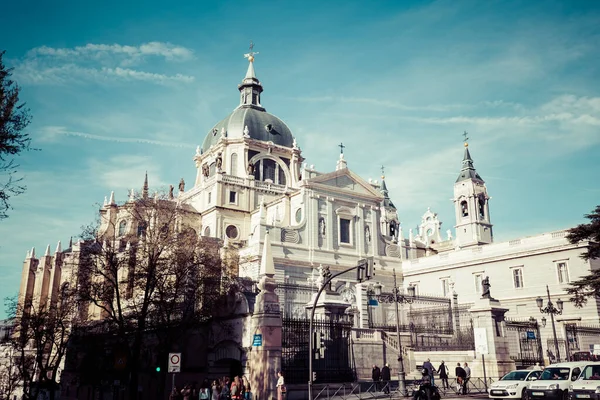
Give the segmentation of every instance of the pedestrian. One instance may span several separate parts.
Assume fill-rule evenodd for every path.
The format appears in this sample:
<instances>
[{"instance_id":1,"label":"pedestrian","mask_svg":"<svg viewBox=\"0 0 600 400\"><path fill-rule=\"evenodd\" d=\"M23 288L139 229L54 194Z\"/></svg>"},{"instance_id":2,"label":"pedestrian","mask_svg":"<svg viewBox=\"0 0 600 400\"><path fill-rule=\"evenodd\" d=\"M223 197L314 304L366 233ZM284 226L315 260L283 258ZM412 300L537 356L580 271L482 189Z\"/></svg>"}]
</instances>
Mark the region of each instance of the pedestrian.
<instances>
[{"instance_id":1,"label":"pedestrian","mask_svg":"<svg viewBox=\"0 0 600 400\"><path fill-rule=\"evenodd\" d=\"M212 388L211 389L212 391L211 396L211 400L219 400L220 396L220 388L218 380L214 380L212 384Z\"/></svg>"},{"instance_id":2,"label":"pedestrian","mask_svg":"<svg viewBox=\"0 0 600 400\"><path fill-rule=\"evenodd\" d=\"M374 365L373 364L372 373L372 378L374 383L375 389L377 392L379 389L379 382L381 378L381 372L378 366Z\"/></svg>"},{"instance_id":3,"label":"pedestrian","mask_svg":"<svg viewBox=\"0 0 600 400\"><path fill-rule=\"evenodd\" d=\"M464 381L466 377L466 372L461 366L460 361L457 365L455 369L455 373L457 382L457 389L456 387L457 394L461 394L462 391L464 394Z\"/></svg>"},{"instance_id":4,"label":"pedestrian","mask_svg":"<svg viewBox=\"0 0 600 400\"><path fill-rule=\"evenodd\" d=\"M431 384L433 387L434 383L434 372L435 370L432 364L431 363L429 357L423 364L423 369L427 369L429 375L431 380Z\"/></svg>"},{"instance_id":5,"label":"pedestrian","mask_svg":"<svg viewBox=\"0 0 600 400\"><path fill-rule=\"evenodd\" d=\"M543 370L543 368L541 367L539 362L536 362L534 368L533 366L533 370Z\"/></svg>"},{"instance_id":6,"label":"pedestrian","mask_svg":"<svg viewBox=\"0 0 600 400\"><path fill-rule=\"evenodd\" d=\"M284 377L282 371L278 371L277 374L278 378L276 386L277 388L277 400L283 400L285 397L287 393L287 389L285 385Z\"/></svg>"},{"instance_id":7,"label":"pedestrian","mask_svg":"<svg viewBox=\"0 0 600 400\"><path fill-rule=\"evenodd\" d=\"M243 393L244 399L245 400L250 400L251 398L251 387L249 382L246 376L244 375L242 378Z\"/></svg>"},{"instance_id":8,"label":"pedestrian","mask_svg":"<svg viewBox=\"0 0 600 400\"><path fill-rule=\"evenodd\" d=\"M184 400L191 400L192 394L192 390L190 385L188 382L181 391L181 395L183 399Z\"/></svg>"},{"instance_id":9,"label":"pedestrian","mask_svg":"<svg viewBox=\"0 0 600 400\"><path fill-rule=\"evenodd\" d=\"M220 399L223 400L229 400L230 398L229 378L224 376L220 393Z\"/></svg>"},{"instance_id":10,"label":"pedestrian","mask_svg":"<svg viewBox=\"0 0 600 400\"><path fill-rule=\"evenodd\" d=\"M448 375L448 369L443 360L442 361L438 369L438 373L440 377L442 384L443 388L447 390L448 388L449 390Z\"/></svg>"},{"instance_id":11,"label":"pedestrian","mask_svg":"<svg viewBox=\"0 0 600 400\"><path fill-rule=\"evenodd\" d=\"M233 400L241 400L241 381L239 377L235 376L230 389L230 398Z\"/></svg>"},{"instance_id":12,"label":"pedestrian","mask_svg":"<svg viewBox=\"0 0 600 400\"><path fill-rule=\"evenodd\" d=\"M169 400L179 400L180 398L180 392L177 386L174 386L172 390L172 391L169 396Z\"/></svg>"},{"instance_id":13,"label":"pedestrian","mask_svg":"<svg viewBox=\"0 0 600 400\"><path fill-rule=\"evenodd\" d=\"M468 383L470 379L471 375L471 370L469 367L467 362L464 363L464 368L463 368L466 374L463 386L463 394L465 394L465 396L468 392Z\"/></svg>"},{"instance_id":14,"label":"pedestrian","mask_svg":"<svg viewBox=\"0 0 600 400\"><path fill-rule=\"evenodd\" d=\"M381 370L381 378L383 382L383 392L387 394L388 393L390 392L389 383L390 385L391 375L389 365L387 362Z\"/></svg>"}]
</instances>

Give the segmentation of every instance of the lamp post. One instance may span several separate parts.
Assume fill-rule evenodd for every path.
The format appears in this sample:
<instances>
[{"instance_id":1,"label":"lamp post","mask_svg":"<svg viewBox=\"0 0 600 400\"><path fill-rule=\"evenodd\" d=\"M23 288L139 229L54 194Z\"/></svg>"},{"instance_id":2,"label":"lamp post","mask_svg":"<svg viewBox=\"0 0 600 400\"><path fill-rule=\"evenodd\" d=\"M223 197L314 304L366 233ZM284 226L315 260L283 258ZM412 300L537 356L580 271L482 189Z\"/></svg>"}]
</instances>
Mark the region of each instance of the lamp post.
<instances>
[{"instance_id":1,"label":"lamp post","mask_svg":"<svg viewBox=\"0 0 600 400\"><path fill-rule=\"evenodd\" d=\"M316 307L321 294L329 285L333 279L348 272L355 270L357 271L357 279L360 283L363 279L369 280L373 274L374 276L373 269L374 264L372 256L367 258L359 260L357 264L340 272L333 274L329 271L329 267L325 267L322 271L322 276L324 279L314 299L309 322L309 374L308 391L309 399L313 400L313 351L314 347L313 338L313 326Z\"/></svg>"},{"instance_id":2,"label":"lamp post","mask_svg":"<svg viewBox=\"0 0 600 400\"><path fill-rule=\"evenodd\" d=\"M386 303L395 303L396 329L398 344L398 390L403 396L407 396L405 374L403 363L403 359L401 342L400 331L399 304L409 303L409 304L413 302L415 298L415 290L414 286L408 286L408 297L401 293L397 285L396 273L394 268L393 272L394 286L394 290L392 294L382 294L379 286L378 293L375 293L375 297L379 302Z\"/></svg>"},{"instance_id":3,"label":"lamp post","mask_svg":"<svg viewBox=\"0 0 600 400\"><path fill-rule=\"evenodd\" d=\"M541 296L536 299L536 304L539 309L541 313L550 315L553 332L553 336L554 340L556 355L556 361L560 361L560 353L556 331L554 315L558 315L562 314L563 310L563 301L559 298L556 302L556 306L552 303L549 291L548 285L546 285L547 293L547 297L548 301L546 307L544 307L544 300ZM545 328L546 324L546 319L544 316L542 319L542 324Z\"/></svg>"}]
</instances>

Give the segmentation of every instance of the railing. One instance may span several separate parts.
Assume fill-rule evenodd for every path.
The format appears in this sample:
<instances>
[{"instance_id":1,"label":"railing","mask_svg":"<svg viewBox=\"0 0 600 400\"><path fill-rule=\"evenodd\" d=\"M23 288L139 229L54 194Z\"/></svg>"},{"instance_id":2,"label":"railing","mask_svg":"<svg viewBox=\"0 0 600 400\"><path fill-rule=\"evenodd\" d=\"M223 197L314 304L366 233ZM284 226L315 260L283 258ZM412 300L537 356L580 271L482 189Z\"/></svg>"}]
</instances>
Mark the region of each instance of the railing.
<instances>
[{"instance_id":1,"label":"railing","mask_svg":"<svg viewBox=\"0 0 600 400\"><path fill-rule=\"evenodd\" d=\"M226 183L236 184L240 185L244 185L246 180L244 178L232 175L223 174L222 177L222 181Z\"/></svg>"},{"instance_id":2,"label":"railing","mask_svg":"<svg viewBox=\"0 0 600 400\"><path fill-rule=\"evenodd\" d=\"M267 190L276 192L281 193L285 192L287 186L268 182L258 181L254 181L254 184L255 188Z\"/></svg>"},{"instance_id":3,"label":"railing","mask_svg":"<svg viewBox=\"0 0 600 400\"><path fill-rule=\"evenodd\" d=\"M388 334L384 331L382 333L382 338L385 344L393 349L397 352L399 351L399 346L398 339L397 337L393 337Z\"/></svg>"},{"instance_id":4,"label":"railing","mask_svg":"<svg viewBox=\"0 0 600 400\"><path fill-rule=\"evenodd\" d=\"M370 381L357 381L359 382L314 385L314 394L312 400L337 399L341 400L360 399L400 399L406 397L398 391L398 380L376 382ZM494 378L488 378L472 377L467 384L467 394L483 394L487 393L486 386L488 389L495 380ZM448 379L448 387L446 388L442 385L439 377L435 377L436 388L443 397L454 397L462 392L462 386L457 383L456 379ZM293 399L302 399L307 398L305 385L288 386L288 398ZM407 395L412 397L415 391L419 390L420 380L406 380Z\"/></svg>"}]
</instances>

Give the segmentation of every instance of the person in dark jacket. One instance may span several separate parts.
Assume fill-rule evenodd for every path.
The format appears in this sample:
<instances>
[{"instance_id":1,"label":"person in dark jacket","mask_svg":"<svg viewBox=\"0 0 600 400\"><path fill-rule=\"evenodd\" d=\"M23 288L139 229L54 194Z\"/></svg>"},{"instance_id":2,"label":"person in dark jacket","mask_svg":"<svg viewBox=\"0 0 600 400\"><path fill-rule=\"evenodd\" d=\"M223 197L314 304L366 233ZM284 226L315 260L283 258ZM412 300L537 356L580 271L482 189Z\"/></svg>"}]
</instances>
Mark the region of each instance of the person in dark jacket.
<instances>
[{"instance_id":1,"label":"person in dark jacket","mask_svg":"<svg viewBox=\"0 0 600 400\"><path fill-rule=\"evenodd\" d=\"M449 389L448 376L448 369L444 361L442 361L438 369L438 373L441 381L442 381L442 385L445 389Z\"/></svg>"},{"instance_id":2,"label":"person in dark jacket","mask_svg":"<svg viewBox=\"0 0 600 400\"><path fill-rule=\"evenodd\" d=\"M429 357L423 364L423 369L426 369L431 380L431 385L435 385L434 380L434 373L435 369L431 363Z\"/></svg>"},{"instance_id":3,"label":"person in dark jacket","mask_svg":"<svg viewBox=\"0 0 600 400\"><path fill-rule=\"evenodd\" d=\"M373 365L372 372L372 377L373 381L375 384L375 389L378 390L379 390L379 382L381 379L381 373L380 368L375 365Z\"/></svg>"},{"instance_id":4,"label":"person in dark jacket","mask_svg":"<svg viewBox=\"0 0 600 400\"><path fill-rule=\"evenodd\" d=\"M383 368L382 366L381 373L381 378L383 382L384 388L383 386L383 391L388 394L390 390L389 385L391 379L391 375L389 365L387 362Z\"/></svg>"},{"instance_id":5,"label":"person in dark jacket","mask_svg":"<svg viewBox=\"0 0 600 400\"><path fill-rule=\"evenodd\" d=\"M455 371L457 382L458 385L457 390L457 394L461 394L461 390L460 390L462 387L462 394L466 394L466 379L467 375L466 371L462 368L460 363L457 363L457 368L456 366Z\"/></svg>"}]
</instances>

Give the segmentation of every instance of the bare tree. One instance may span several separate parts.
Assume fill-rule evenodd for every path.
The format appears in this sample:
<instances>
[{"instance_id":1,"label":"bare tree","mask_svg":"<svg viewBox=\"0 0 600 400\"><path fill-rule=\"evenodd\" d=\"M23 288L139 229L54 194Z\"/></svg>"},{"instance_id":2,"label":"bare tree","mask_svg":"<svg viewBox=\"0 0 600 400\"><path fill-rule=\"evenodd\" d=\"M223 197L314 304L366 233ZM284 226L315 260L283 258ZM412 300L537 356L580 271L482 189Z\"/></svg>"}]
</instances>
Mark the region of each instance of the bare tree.
<instances>
[{"instance_id":1,"label":"bare tree","mask_svg":"<svg viewBox=\"0 0 600 400\"><path fill-rule=\"evenodd\" d=\"M0 175L3 175L0 179L0 220L8 217L8 211L11 207L9 201L12 196L19 195L25 191L25 187L22 183L22 178L15 178L18 167L13 157L30 148L30 136L23 131L30 124L30 114L24 103L19 102L20 87L10 79L12 70L4 66L2 59L5 52L0 50Z\"/></svg>"},{"instance_id":2,"label":"bare tree","mask_svg":"<svg viewBox=\"0 0 600 400\"><path fill-rule=\"evenodd\" d=\"M58 386L58 372L67 348L68 339L72 328L76 303L75 290L66 283L59 288L58 296L45 302L35 298L28 299L23 303L13 307L15 318L14 333L11 340L14 351L14 358L23 389L24 399L36 399L42 391L48 392L51 400L55 399L55 392Z\"/></svg>"},{"instance_id":3,"label":"bare tree","mask_svg":"<svg viewBox=\"0 0 600 400\"><path fill-rule=\"evenodd\" d=\"M12 325L5 328L7 328L0 340L0 400L11 400L19 386L21 381L20 374L16 364L16 350L11 341L12 329ZM9 319L10 323L14 323L14 319Z\"/></svg>"},{"instance_id":4,"label":"bare tree","mask_svg":"<svg viewBox=\"0 0 600 400\"><path fill-rule=\"evenodd\" d=\"M156 333L163 350L179 335L187 329L210 318L219 299L229 293L233 281L221 262L218 250L207 245L192 228L196 214L167 196L150 197L143 195L120 206L103 207L99 224L88 228L84 231L79 272L79 292L83 312L81 317L102 320L123 339L123 344L127 349L127 369L129 373L129 399L138 399L138 383L142 352L150 332Z\"/></svg>"}]
</instances>

